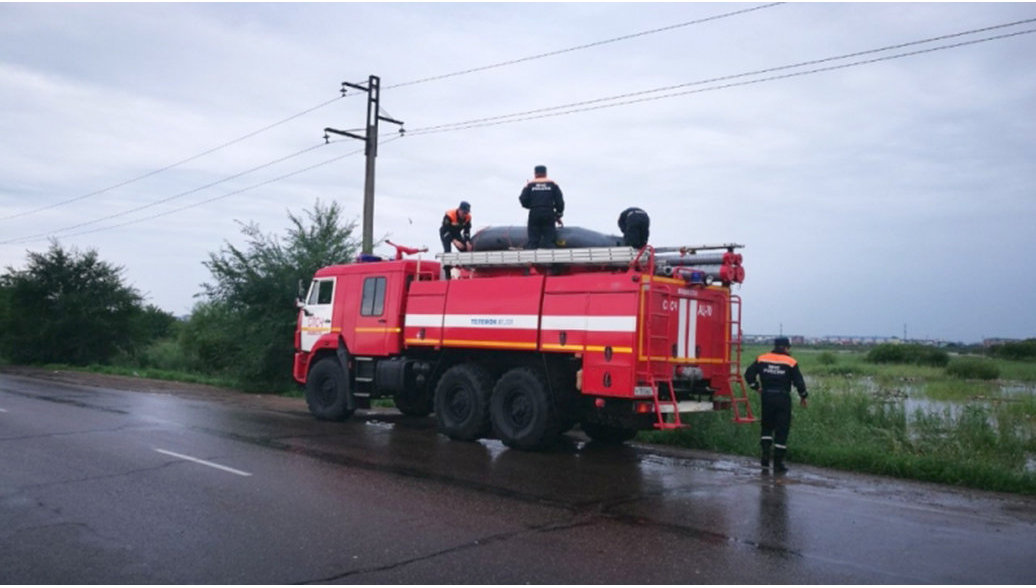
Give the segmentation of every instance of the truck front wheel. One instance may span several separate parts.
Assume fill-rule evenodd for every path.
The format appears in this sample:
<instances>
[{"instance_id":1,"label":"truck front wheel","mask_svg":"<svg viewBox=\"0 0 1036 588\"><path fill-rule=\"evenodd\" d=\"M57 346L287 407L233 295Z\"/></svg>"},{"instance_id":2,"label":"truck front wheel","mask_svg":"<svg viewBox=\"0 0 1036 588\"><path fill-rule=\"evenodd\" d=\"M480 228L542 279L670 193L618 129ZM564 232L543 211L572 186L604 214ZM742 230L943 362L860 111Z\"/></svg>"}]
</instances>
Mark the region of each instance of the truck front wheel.
<instances>
[{"instance_id":1,"label":"truck front wheel","mask_svg":"<svg viewBox=\"0 0 1036 588\"><path fill-rule=\"evenodd\" d=\"M560 435L562 426L556 405L551 396L548 384L542 373L531 368L523 367L510 370L499 380L494 388L490 404L490 409L494 430L503 443L512 448L527 450L543 449L555 443Z\"/></svg>"},{"instance_id":2,"label":"truck front wheel","mask_svg":"<svg viewBox=\"0 0 1036 588\"><path fill-rule=\"evenodd\" d=\"M348 389L346 375L342 370L336 357L327 357L318 361L311 369L306 382L305 393L307 404L310 411L317 419L339 421L347 419L354 411L348 408Z\"/></svg>"},{"instance_id":3,"label":"truck front wheel","mask_svg":"<svg viewBox=\"0 0 1036 588\"><path fill-rule=\"evenodd\" d=\"M434 403L440 431L452 439L471 441L487 435L490 431L489 408L489 393L492 386L492 380L488 371L476 363L455 365L443 373L436 387Z\"/></svg>"}]
</instances>

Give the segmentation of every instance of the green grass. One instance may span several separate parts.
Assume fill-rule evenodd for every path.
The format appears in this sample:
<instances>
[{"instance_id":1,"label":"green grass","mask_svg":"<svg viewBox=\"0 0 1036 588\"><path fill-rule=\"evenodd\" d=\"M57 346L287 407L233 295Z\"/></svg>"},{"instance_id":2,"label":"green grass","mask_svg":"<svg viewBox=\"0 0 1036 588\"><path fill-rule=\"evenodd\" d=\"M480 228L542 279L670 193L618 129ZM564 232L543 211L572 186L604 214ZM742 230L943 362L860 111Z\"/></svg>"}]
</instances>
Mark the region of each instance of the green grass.
<instances>
[{"instance_id":1,"label":"green grass","mask_svg":"<svg viewBox=\"0 0 1036 588\"><path fill-rule=\"evenodd\" d=\"M997 379L1000 375L1000 371L999 367L995 361L989 359L969 356L970 357L956 357L951 360L945 369L947 374L960 379L970 379L993 380Z\"/></svg>"},{"instance_id":2,"label":"green grass","mask_svg":"<svg viewBox=\"0 0 1036 588\"><path fill-rule=\"evenodd\" d=\"M924 397L934 400L954 402L964 402L978 398L985 398L1000 397L1000 385L994 382L984 381L972 381L946 378L928 381L923 387Z\"/></svg>"},{"instance_id":3,"label":"green grass","mask_svg":"<svg viewBox=\"0 0 1036 588\"><path fill-rule=\"evenodd\" d=\"M153 368L142 368L126 366L101 365L95 364L84 366L75 366L64 364L47 364L39 367L50 370L73 371L111 375L115 375L207 385L226 388L235 388L234 383L230 379L216 376L210 376L191 372Z\"/></svg>"},{"instance_id":4,"label":"green grass","mask_svg":"<svg viewBox=\"0 0 1036 588\"><path fill-rule=\"evenodd\" d=\"M995 362L1000 368L1000 377L1003 379L1024 382L1036 382L1036 362L996 359Z\"/></svg>"},{"instance_id":5,"label":"green grass","mask_svg":"<svg viewBox=\"0 0 1036 588\"><path fill-rule=\"evenodd\" d=\"M1036 495L1036 474L1027 462L1036 456L1036 394L1004 394L1000 382L954 377L945 368L912 364L874 364L865 361L865 353L793 349L810 386L810 405L804 410L795 403L788 457L791 462L983 489ZM734 425L728 412L691 415L688 430L640 433L641 441L757 457L759 425ZM996 364L1003 376L1036 372L1036 366L1002 360L978 359ZM907 397L920 401L931 400L953 403L957 410L931 407L907 413L904 402ZM760 415L758 394L750 393L753 413ZM759 351L751 350L745 354L747 364ZM1032 380L1018 377L1021 385Z\"/></svg>"}]
</instances>

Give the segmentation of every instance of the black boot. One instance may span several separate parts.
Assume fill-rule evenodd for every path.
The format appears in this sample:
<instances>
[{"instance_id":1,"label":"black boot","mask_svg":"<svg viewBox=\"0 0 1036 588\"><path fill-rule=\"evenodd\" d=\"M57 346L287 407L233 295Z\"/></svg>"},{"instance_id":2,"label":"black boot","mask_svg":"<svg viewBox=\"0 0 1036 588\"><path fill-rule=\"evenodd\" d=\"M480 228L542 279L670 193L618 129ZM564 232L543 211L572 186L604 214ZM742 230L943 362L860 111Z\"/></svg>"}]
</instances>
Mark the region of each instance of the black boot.
<instances>
[{"instance_id":1,"label":"black boot","mask_svg":"<svg viewBox=\"0 0 1036 588\"><path fill-rule=\"evenodd\" d=\"M768 440L764 440L760 442L762 450L761 453L761 459L760 463L762 468L768 470L770 466L770 460L771 448L772 442Z\"/></svg>"},{"instance_id":2,"label":"black boot","mask_svg":"<svg viewBox=\"0 0 1036 588\"><path fill-rule=\"evenodd\" d=\"M774 473L783 473L788 471L788 469L784 463L784 458L785 450L781 448L774 448Z\"/></svg>"}]
</instances>

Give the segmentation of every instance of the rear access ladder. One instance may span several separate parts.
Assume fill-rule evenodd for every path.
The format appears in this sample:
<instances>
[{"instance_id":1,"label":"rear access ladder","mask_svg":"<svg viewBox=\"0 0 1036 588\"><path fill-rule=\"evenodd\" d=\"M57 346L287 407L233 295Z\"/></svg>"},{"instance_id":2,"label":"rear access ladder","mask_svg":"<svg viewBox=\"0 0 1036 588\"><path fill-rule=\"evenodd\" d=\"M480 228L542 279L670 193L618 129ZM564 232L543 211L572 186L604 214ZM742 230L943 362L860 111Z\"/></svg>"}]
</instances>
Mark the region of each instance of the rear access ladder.
<instances>
[{"instance_id":1,"label":"rear access ladder","mask_svg":"<svg viewBox=\"0 0 1036 588\"><path fill-rule=\"evenodd\" d=\"M654 427L661 430L681 428L685 426L680 419L681 408L675 393L669 361L670 352L669 347L672 313L664 310L670 306L666 301L672 296L666 291L658 290L656 294L663 297L662 305L653 304L652 296L656 293L652 289L650 277L642 283L641 297L648 297L644 304L646 310L639 352L642 356L635 374L637 386L647 386L651 389L656 419ZM635 258L630 261L630 269L640 268L645 271L646 276L653 276L656 272L654 249L649 245L638 251ZM641 259L646 256L646 263Z\"/></svg>"},{"instance_id":2,"label":"rear access ladder","mask_svg":"<svg viewBox=\"0 0 1036 588\"><path fill-rule=\"evenodd\" d=\"M738 295L730 294L731 329L728 333L728 351L730 359L729 365L731 370L729 376L730 404L734 423L752 423L758 420L753 414L744 379L741 372L742 358L741 299Z\"/></svg>"},{"instance_id":3,"label":"rear access ladder","mask_svg":"<svg viewBox=\"0 0 1036 588\"><path fill-rule=\"evenodd\" d=\"M638 384L645 383L651 387L654 402L656 417L655 428L664 430L684 427L680 418L680 406L675 394L672 378L672 369L668 361L669 357L668 345L672 313L659 310L649 302L644 325L644 338L641 349L645 359L637 364L644 367L635 374ZM644 295L651 297L650 283L641 286L645 289ZM670 298L669 292L659 292L665 298ZM663 385L665 394L669 397L663 397ZM659 363L663 364L659 370Z\"/></svg>"}]
</instances>

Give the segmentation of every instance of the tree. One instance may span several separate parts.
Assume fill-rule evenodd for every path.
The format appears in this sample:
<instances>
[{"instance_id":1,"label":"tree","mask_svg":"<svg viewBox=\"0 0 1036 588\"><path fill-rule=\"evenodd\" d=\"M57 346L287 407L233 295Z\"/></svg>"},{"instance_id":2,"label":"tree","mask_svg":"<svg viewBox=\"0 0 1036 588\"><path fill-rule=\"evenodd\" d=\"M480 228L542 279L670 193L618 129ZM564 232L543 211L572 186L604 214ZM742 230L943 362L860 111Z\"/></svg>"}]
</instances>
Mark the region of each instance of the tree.
<instances>
[{"instance_id":1,"label":"tree","mask_svg":"<svg viewBox=\"0 0 1036 588\"><path fill-rule=\"evenodd\" d=\"M129 349L138 338L134 322L141 312L142 298L135 289L123 283L122 269L100 260L95 249L82 253L74 249L66 250L53 240L47 253L28 252L28 267L20 272L8 266L6 273L0 277L0 287L4 292L5 309L0 314L0 351L11 361L22 363L40 363L57 362L78 365L108 361L117 351Z\"/></svg>"},{"instance_id":2,"label":"tree","mask_svg":"<svg viewBox=\"0 0 1036 588\"><path fill-rule=\"evenodd\" d=\"M343 222L337 202L325 207L317 200L312 211L305 211L304 218L288 212L290 225L283 238L263 233L255 223L242 224L241 231L247 241L242 249L227 242L219 252L211 253L204 264L212 274L213 281L202 285L204 302L197 306L180 339L186 351L205 371L222 372L236 378L242 387L253 389L271 388L282 389L291 386L291 371L297 310L294 302L300 280L308 282L319 267L346 262L354 257L360 246L353 235L357 222Z\"/></svg>"}]
</instances>

